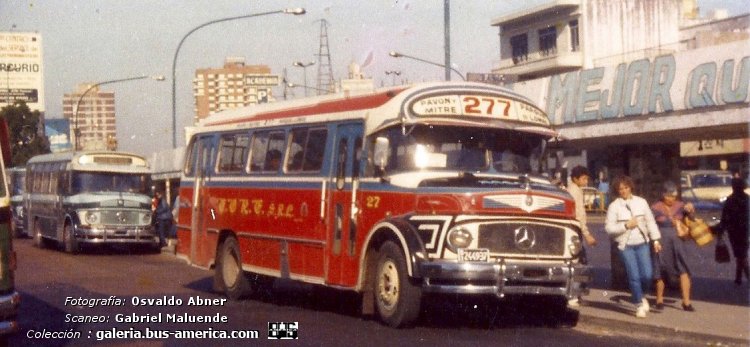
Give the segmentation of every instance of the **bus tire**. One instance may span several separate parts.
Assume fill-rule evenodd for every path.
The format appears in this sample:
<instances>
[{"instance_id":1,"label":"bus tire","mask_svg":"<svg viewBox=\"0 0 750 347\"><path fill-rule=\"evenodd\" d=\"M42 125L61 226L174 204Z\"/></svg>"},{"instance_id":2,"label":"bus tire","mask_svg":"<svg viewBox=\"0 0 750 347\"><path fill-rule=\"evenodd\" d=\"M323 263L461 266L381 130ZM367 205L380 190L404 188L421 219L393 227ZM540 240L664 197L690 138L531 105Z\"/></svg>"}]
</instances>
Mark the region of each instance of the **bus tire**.
<instances>
[{"instance_id":1,"label":"bus tire","mask_svg":"<svg viewBox=\"0 0 750 347\"><path fill-rule=\"evenodd\" d=\"M393 241L387 241L381 246L377 263L375 268L373 284L373 292L375 304L379 318L387 325L396 328L408 326L418 318L420 312L421 296L421 288L411 282L407 272L406 260L402 250Z\"/></svg>"},{"instance_id":2,"label":"bus tire","mask_svg":"<svg viewBox=\"0 0 750 347\"><path fill-rule=\"evenodd\" d=\"M43 238L41 228L38 221L33 222L33 245L36 247L41 248L45 248L45 241Z\"/></svg>"},{"instance_id":3,"label":"bus tire","mask_svg":"<svg viewBox=\"0 0 750 347\"><path fill-rule=\"evenodd\" d=\"M230 236L225 239L221 245L217 260L217 264L215 268L215 281L222 286L225 294L230 300L238 300L251 294L251 286L247 277L242 268L242 263L240 250L238 242L236 238Z\"/></svg>"},{"instance_id":4,"label":"bus tire","mask_svg":"<svg viewBox=\"0 0 750 347\"><path fill-rule=\"evenodd\" d=\"M66 223L63 230L63 240L64 252L72 254L77 254L79 250L79 247L72 230L71 225Z\"/></svg>"}]
</instances>

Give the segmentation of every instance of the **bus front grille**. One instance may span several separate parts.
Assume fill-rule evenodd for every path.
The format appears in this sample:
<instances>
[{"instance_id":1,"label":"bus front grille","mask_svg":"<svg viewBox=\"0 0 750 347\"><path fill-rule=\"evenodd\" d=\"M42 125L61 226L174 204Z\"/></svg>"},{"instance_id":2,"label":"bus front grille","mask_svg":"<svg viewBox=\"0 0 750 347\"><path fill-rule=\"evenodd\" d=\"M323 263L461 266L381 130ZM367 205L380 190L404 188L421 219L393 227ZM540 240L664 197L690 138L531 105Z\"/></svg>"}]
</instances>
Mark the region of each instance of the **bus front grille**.
<instances>
[{"instance_id":1,"label":"bus front grille","mask_svg":"<svg viewBox=\"0 0 750 347\"><path fill-rule=\"evenodd\" d=\"M527 223L492 223L479 226L478 247L489 249L491 253L515 254L547 256L560 256L564 254L565 250L565 228L551 226Z\"/></svg>"}]
</instances>

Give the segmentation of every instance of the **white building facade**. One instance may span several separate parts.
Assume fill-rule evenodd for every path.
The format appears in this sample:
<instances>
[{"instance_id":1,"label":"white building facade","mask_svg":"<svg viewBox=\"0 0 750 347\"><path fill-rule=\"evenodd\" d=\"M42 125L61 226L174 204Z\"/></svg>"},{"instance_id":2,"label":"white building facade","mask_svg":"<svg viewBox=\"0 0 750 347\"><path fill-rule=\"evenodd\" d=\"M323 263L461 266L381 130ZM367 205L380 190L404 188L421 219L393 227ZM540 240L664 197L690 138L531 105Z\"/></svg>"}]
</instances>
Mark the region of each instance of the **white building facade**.
<instances>
[{"instance_id":1,"label":"white building facade","mask_svg":"<svg viewBox=\"0 0 750 347\"><path fill-rule=\"evenodd\" d=\"M567 168L580 164L586 166L596 174L601 172L610 177L619 174L632 175L644 195L659 191L659 186L666 180L678 181L680 170L725 168L746 174L748 169L748 139L750 64L750 44L747 15L719 20L697 21L695 1L603 0L558 0L537 8L496 19L491 23L501 29L501 61L493 73L511 75L519 81L510 86L516 91L529 97L545 109L566 140L558 162L568 162ZM705 148L711 148L710 152L699 152Z\"/></svg>"}]
</instances>

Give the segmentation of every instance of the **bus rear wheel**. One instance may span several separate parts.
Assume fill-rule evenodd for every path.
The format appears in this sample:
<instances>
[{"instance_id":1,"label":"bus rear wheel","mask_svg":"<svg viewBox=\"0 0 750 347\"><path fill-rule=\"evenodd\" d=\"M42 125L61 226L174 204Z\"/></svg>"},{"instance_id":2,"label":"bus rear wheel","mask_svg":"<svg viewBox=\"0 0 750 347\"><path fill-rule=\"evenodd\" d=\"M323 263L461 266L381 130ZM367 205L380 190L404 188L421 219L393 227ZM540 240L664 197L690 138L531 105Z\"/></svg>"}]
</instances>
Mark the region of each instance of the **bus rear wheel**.
<instances>
[{"instance_id":1,"label":"bus rear wheel","mask_svg":"<svg viewBox=\"0 0 750 347\"><path fill-rule=\"evenodd\" d=\"M71 228L70 224L65 224L63 231L63 238L64 252L72 254L77 254L79 250L79 246Z\"/></svg>"},{"instance_id":2,"label":"bus rear wheel","mask_svg":"<svg viewBox=\"0 0 750 347\"><path fill-rule=\"evenodd\" d=\"M215 282L220 284L223 288L225 295L232 300L238 300L251 294L251 286L247 277L242 268L242 263L240 250L238 242L235 237L228 237L222 242L217 259L214 276L216 277Z\"/></svg>"},{"instance_id":3,"label":"bus rear wheel","mask_svg":"<svg viewBox=\"0 0 750 347\"><path fill-rule=\"evenodd\" d=\"M395 328L408 326L418 318L420 312L421 296L421 289L410 281L407 271L406 260L402 251L394 242L388 241L381 246L377 263L374 274L373 289L377 311L380 319L386 324Z\"/></svg>"}]
</instances>

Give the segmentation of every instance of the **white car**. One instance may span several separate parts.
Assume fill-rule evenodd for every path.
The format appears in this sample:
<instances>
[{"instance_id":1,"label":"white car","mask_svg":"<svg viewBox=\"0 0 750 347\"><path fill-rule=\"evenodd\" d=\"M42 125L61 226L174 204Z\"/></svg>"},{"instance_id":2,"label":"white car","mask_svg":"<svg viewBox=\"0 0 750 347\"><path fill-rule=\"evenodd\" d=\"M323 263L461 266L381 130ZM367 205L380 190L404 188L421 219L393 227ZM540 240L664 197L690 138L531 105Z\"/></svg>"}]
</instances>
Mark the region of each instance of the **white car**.
<instances>
[{"instance_id":1,"label":"white car","mask_svg":"<svg viewBox=\"0 0 750 347\"><path fill-rule=\"evenodd\" d=\"M732 192L731 183L732 175L729 171L715 170L690 170L681 172L681 186L683 195L691 196L697 199L702 200L723 202Z\"/></svg>"}]
</instances>

